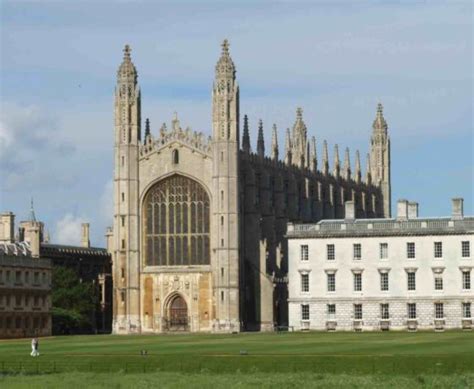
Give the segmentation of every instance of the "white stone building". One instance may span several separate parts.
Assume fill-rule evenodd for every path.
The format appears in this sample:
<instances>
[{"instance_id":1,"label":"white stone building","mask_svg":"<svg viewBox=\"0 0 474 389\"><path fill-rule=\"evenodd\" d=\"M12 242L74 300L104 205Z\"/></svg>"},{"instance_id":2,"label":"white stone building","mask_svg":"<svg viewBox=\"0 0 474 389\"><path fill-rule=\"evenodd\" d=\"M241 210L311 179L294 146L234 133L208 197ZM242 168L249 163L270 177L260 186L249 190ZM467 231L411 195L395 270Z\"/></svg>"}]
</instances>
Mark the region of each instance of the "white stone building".
<instances>
[{"instance_id":1,"label":"white stone building","mask_svg":"<svg viewBox=\"0 0 474 389\"><path fill-rule=\"evenodd\" d=\"M289 224L287 233L289 253L289 325L296 330L374 330L395 329L400 330L464 328L471 328L474 287L472 280L473 256L474 217L463 217L463 199L453 199L453 211L451 217L418 218L418 204L402 200L398 202L398 214L396 219L355 219L353 202L346 202L346 220L323 220L315 224Z\"/></svg>"}]
</instances>

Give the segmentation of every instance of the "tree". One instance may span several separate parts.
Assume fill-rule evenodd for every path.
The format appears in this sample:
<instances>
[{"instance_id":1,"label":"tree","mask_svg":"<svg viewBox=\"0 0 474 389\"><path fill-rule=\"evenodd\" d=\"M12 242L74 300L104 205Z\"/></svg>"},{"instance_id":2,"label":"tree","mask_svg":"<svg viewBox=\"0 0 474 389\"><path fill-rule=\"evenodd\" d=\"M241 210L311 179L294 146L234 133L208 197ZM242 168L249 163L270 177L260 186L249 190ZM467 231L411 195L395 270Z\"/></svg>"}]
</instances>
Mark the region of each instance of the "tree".
<instances>
[{"instance_id":1,"label":"tree","mask_svg":"<svg viewBox=\"0 0 474 389\"><path fill-rule=\"evenodd\" d=\"M56 266L53 268L52 283L52 306L53 334L65 334L90 332L93 327L93 319L97 299L97 295L94 286L91 282L82 282L77 275L71 268Z\"/></svg>"}]
</instances>

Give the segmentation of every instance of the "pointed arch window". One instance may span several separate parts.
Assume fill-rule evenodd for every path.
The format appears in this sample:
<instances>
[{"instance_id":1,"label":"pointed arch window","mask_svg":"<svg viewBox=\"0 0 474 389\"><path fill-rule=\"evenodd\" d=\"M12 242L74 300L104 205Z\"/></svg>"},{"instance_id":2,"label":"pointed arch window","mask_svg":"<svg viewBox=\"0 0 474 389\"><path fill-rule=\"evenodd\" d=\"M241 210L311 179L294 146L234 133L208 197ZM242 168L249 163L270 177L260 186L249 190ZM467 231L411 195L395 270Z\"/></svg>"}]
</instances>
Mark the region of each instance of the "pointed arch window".
<instances>
[{"instance_id":1,"label":"pointed arch window","mask_svg":"<svg viewBox=\"0 0 474 389\"><path fill-rule=\"evenodd\" d=\"M192 179L178 175L174 175L159 182L152 187L145 198L143 207L144 213L143 229L145 241L145 265L150 266L172 266L210 263L210 202L208 194L201 185Z\"/></svg>"},{"instance_id":2,"label":"pointed arch window","mask_svg":"<svg viewBox=\"0 0 474 389\"><path fill-rule=\"evenodd\" d=\"M173 150L172 156L173 164L177 165L178 163L179 165L179 152L176 148L175 150Z\"/></svg>"}]
</instances>

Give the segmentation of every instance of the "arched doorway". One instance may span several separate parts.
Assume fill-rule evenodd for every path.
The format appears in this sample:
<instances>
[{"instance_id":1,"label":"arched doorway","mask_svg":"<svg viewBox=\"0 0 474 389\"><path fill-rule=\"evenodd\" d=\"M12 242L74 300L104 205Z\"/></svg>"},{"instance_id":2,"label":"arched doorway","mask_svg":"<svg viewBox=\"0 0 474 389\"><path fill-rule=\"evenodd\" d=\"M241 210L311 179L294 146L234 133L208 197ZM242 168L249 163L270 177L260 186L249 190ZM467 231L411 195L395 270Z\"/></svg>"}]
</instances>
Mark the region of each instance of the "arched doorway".
<instances>
[{"instance_id":1,"label":"arched doorway","mask_svg":"<svg viewBox=\"0 0 474 389\"><path fill-rule=\"evenodd\" d=\"M180 295L176 295L171 299L169 303L168 316L168 330L175 331L184 331L188 330L188 312L187 305L184 299Z\"/></svg>"}]
</instances>

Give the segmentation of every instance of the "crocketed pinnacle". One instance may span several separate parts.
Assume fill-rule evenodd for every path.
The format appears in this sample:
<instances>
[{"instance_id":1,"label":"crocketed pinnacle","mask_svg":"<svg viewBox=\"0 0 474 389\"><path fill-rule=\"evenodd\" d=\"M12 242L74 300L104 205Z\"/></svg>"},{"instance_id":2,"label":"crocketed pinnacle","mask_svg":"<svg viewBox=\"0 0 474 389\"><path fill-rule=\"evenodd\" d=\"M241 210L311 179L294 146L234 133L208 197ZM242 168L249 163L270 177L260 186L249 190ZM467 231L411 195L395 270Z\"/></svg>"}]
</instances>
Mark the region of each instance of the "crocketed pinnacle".
<instances>
[{"instance_id":1,"label":"crocketed pinnacle","mask_svg":"<svg viewBox=\"0 0 474 389\"><path fill-rule=\"evenodd\" d=\"M316 140L314 136L312 138L311 136L310 151L310 169L312 172L316 172L317 170L317 157L316 144Z\"/></svg>"},{"instance_id":2,"label":"crocketed pinnacle","mask_svg":"<svg viewBox=\"0 0 474 389\"><path fill-rule=\"evenodd\" d=\"M327 142L325 139L323 142L323 152L322 161L323 167L322 165L324 175L327 175L329 171L329 162L328 149Z\"/></svg>"},{"instance_id":3,"label":"crocketed pinnacle","mask_svg":"<svg viewBox=\"0 0 474 389\"><path fill-rule=\"evenodd\" d=\"M258 131L257 148L257 154L261 157L263 158L265 155L264 134L263 133L263 123L261 119L259 121Z\"/></svg>"},{"instance_id":4,"label":"crocketed pinnacle","mask_svg":"<svg viewBox=\"0 0 474 389\"><path fill-rule=\"evenodd\" d=\"M277 133L277 128L276 124L273 124L272 135L272 159L276 161L278 160L279 156L278 140Z\"/></svg>"},{"instance_id":5,"label":"crocketed pinnacle","mask_svg":"<svg viewBox=\"0 0 474 389\"><path fill-rule=\"evenodd\" d=\"M349 149L347 146L345 150L344 167L344 178L348 181L351 177L350 155Z\"/></svg>"},{"instance_id":6,"label":"crocketed pinnacle","mask_svg":"<svg viewBox=\"0 0 474 389\"><path fill-rule=\"evenodd\" d=\"M118 79L123 82L132 81L130 82L136 83L137 79L137 74L136 69L131 59L131 49L128 44L124 46L123 52L124 54L122 63L119 67L117 75Z\"/></svg>"},{"instance_id":7,"label":"crocketed pinnacle","mask_svg":"<svg viewBox=\"0 0 474 389\"><path fill-rule=\"evenodd\" d=\"M338 177L340 172L340 163L338 147L337 143L334 147L334 167L333 165L334 173L333 171L334 176Z\"/></svg>"},{"instance_id":8,"label":"crocketed pinnacle","mask_svg":"<svg viewBox=\"0 0 474 389\"><path fill-rule=\"evenodd\" d=\"M368 185L372 184L371 183L371 166L370 155L371 154L367 153L366 160L366 180L365 180Z\"/></svg>"},{"instance_id":9,"label":"crocketed pinnacle","mask_svg":"<svg viewBox=\"0 0 474 389\"><path fill-rule=\"evenodd\" d=\"M373 123L373 127L374 131L382 131L385 133L387 132L388 126L383 114L383 105L380 103L378 103L377 108L376 117Z\"/></svg>"},{"instance_id":10,"label":"crocketed pinnacle","mask_svg":"<svg viewBox=\"0 0 474 389\"><path fill-rule=\"evenodd\" d=\"M36 218L34 208L34 203L33 198L31 198L30 207L29 217L29 221L36 222Z\"/></svg>"},{"instance_id":11,"label":"crocketed pinnacle","mask_svg":"<svg viewBox=\"0 0 474 389\"><path fill-rule=\"evenodd\" d=\"M229 43L227 39L225 39L222 44L222 49L221 56L218 61L215 68L216 74L216 79L235 79L235 66L230 55L229 50Z\"/></svg>"},{"instance_id":12,"label":"crocketed pinnacle","mask_svg":"<svg viewBox=\"0 0 474 389\"><path fill-rule=\"evenodd\" d=\"M292 163L292 146L290 130L288 127L286 131L285 146L285 162L287 165L291 165Z\"/></svg>"},{"instance_id":13,"label":"crocketed pinnacle","mask_svg":"<svg viewBox=\"0 0 474 389\"><path fill-rule=\"evenodd\" d=\"M243 151L247 153L247 154L251 152L250 139L249 132L248 119L247 115L244 115L243 134L242 143L242 147Z\"/></svg>"},{"instance_id":14,"label":"crocketed pinnacle","mask_svg":"<svg viewBox=\"0 0 474 389\"><path fill-rule=\"evenodd\" d=\"M149 118L146 118L145 123L145 140L149 135L150 137L150 123Z\"/></svg>"},{"instance_id":15,"label":"crocketed pinnacle","mask_svg":"<svg viewBox=\"0 0 474 389\"><path fill-rule=\"evenodd\" d=\"M357 183L360 183L361 179L361 167L359 150L356 150L355 167L355 179Z\"/></svg>"}]
</instances>

